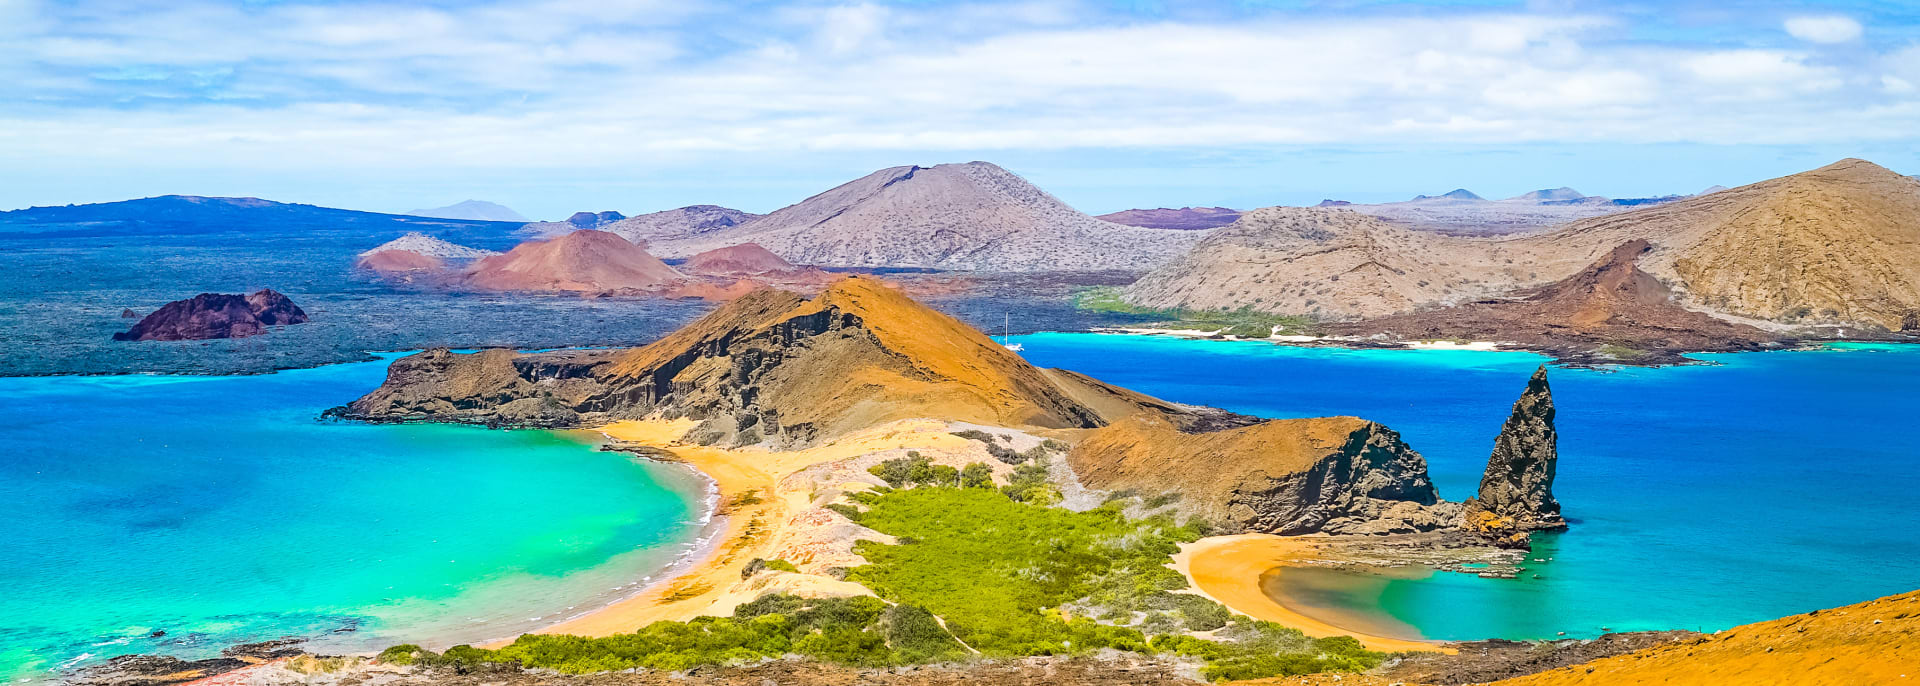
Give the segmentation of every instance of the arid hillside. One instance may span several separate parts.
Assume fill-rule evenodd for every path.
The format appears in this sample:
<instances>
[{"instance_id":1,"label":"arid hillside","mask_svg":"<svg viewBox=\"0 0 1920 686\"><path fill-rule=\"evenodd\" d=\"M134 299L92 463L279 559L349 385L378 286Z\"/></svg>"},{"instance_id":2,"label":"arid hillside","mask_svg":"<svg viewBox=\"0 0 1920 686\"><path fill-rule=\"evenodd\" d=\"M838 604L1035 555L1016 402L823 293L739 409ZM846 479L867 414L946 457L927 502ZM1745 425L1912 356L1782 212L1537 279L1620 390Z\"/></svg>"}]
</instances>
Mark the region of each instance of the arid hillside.
<instances>
[{"instance_id":1,"label":"arid hillside","mask_svg":"<svg viewBox=\"0 0 1920 686\"><path fill-rule=\"evenodd\" d=\"M1689 308L1791 324L1863 325L1889 330L1920 329L1920 183L1868 162L1851 159L1808 172L1631 211L1574 222L1548 232L1505 238L1467 238L1406 230L1334 208L1266 208L1216 232L1185 257L1147 275L1125 292L1130 303L1159 308L1236 309L1347 319L1384 316L1503 295L1565 279L1630 240L1647 240L1654 246L1637 264L1674 291L1677 301Z\"/></svg>"},{"instance_id":2,"label":"arid hillside","mask_svg":"<svg viewBox=\"0 0 1920 686\"><path fill-rule=\"evenodd\" d=\"M756 242L793 263L829 267L907 267L1004 272L1148 269L1172 259L1201 238L1203 232L1133 227L1102 221L1081 213L1010 172L987 162L884 169L741 225L683 236L643 236L660 256L679 257L733 244Z\"/></svg>"},{"instance_id":3,"label":"arid hillside","mask_svg":"<svg viewBox=\"0 0 1920 686\"><path fill-rule=\"evenodd\" d=\"M1506 289L1530 274L1496 258L1504 252L1493 244L1405 229L1380 219L1341 208L1270 207L1247 213L1232 225L1214 231L1191 252L1144 277L1126 289L1126 300L1141 306L1172 309L1251 309L1284 314L1303 314L1335 319L1375 316L1407 311L1427 303L1449 303L1484 297Z\"/></svg>"}]
</instances>

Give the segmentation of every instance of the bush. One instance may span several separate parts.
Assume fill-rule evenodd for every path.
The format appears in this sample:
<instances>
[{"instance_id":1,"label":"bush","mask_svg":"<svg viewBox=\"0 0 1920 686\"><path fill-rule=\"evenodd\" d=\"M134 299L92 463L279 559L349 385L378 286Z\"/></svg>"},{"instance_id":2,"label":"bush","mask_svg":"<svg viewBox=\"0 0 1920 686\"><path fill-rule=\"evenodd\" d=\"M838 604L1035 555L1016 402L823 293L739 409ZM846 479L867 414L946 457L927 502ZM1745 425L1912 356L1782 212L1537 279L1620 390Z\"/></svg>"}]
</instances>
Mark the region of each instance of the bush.
<instances>
[{"instance_id":1,"label":"bush","mask_svg":"<svg viewBox=\"0 0 1920 686\"><path fill-rule=\"evenodd\" d=\"M1006 496L1016 501L1044 506L1053 504L1061 498L1058 490L1049 480L1049 464L1043 460L1017 465L1010 476L1008 485L1001 489Z\"/></svg>"},{"instance_id":2,"label":"bush","mask_svg":"<svg viewBox=\"0 0 1920 686\"><path fill-rule=\"evenodd\" d=\"M942 626L932 613L917 606L901 604L890 607L882 617L888 644L898 660L905 663L922 663L957 660L968 655L966 649Z\"/></svg>"},{"instance_id":3,"label":"bush","mask_svg":"<svg viewBox=\"0 0 1920 686\"><path fill-rule=\"evenodd\" d=\"M892 488L903 488L916 485L955 486L960 485L960 471L950 466L933 464L930 459L911 450L906 457L886 460L868 470L872 474L886 482Z\"/></svg>"},{"instance_id":4,"label":"bush","mask_svg":"<svg viewBox=\"0 0 1920 686\"><path fill-rule=\"evenodd\" d=\"M376 660L381 663L395 665L411 665L417 662L430 661L439 656L414 644L403 644L389 647L378 654Z\"/></svg>"},{"instance_id":5,"label":"bush","mask_svg":"<svg viewBox=\"0 0 1920 686\"><path fill-rule=\"evenodd\" d=\"M993 488L992 469L983 463L970 463L960 472L960 485L965 488Z\"/></svg>"}]
</instances>

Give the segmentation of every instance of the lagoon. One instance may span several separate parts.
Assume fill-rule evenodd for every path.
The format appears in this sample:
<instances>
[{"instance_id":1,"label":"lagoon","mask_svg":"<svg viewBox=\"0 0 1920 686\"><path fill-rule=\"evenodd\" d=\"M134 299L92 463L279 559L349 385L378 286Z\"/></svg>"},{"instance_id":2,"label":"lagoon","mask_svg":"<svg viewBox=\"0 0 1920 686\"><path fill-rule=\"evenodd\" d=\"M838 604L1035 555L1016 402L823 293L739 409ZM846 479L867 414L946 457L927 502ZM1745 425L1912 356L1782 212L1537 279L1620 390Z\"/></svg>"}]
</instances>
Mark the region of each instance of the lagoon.
<instances>
[{"instance_id":1,"label":"lagoon","mask_svg":"<svg viewBox=\"0 0 1920 686\"><path fill-rule=\"evenodd\" d=\"M1408 637L1454 640L1591 636L1606 630L1690 629L1708 631L1920 589L1920 510L1911 495L1920 478L1920 345L1834 344L1812 350L1696 356L1709 364L1658 368L1554 369L1550 372L1558 413L1560 461L1556 493L1572 525L1568 533L1539 536L1527 573L1517 580L1483 579L1458 573L1373 575L1324 570L1274 574L1269 594L1300 609L1333 608L1322 620L1371 612L1367 625L1348 627ZM1471 498L1495 437L1531 371L1546 358L1519 352L1356 350L1131 335L1039 334L1016 338L1037 365L1066 368L1167 399L1277 418L1349 414L1384 422L1427 457L1442 498Z\"/></svg>"},{"instance_id":2,"label":"lagoon","mask_svg":"<svg viewBox=\"0 0 1920 686\"><path fill-rule=\"evenodd\" d=\"M689 549L701 528L708 482L685 469L596 450L597 437L583 432L503 431L444 425L376 425L320 420L321 411L370 391L382 381L391 353L380 360L248 376L0 377L0 537L0 618L0 680L47 679L64 666L83 666L125 653L165 653L194 658L211 656L230 644L289 636L316 637L315 647L338 651L375 650L399 641L448 643L510 636L621 598Z\"/></svg>"}]
</instances>

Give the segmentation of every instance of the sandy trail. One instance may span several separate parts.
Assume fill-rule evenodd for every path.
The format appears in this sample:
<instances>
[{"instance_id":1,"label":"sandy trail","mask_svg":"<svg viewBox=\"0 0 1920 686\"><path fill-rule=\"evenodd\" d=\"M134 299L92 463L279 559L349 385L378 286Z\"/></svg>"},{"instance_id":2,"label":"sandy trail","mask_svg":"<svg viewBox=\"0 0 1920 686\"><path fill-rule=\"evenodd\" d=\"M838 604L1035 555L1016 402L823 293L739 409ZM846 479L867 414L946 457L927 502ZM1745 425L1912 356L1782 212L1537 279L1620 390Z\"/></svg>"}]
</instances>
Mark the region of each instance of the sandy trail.
<instances>
[{"instance_id":1,"label":"sandy trail","mask_svg":"<svg viewBox=\"0 0 1920 686\"><path fill-rule=\"evenodd\" d=\"M1297 629L1312 637L1348 635L1357 639L1368 649L1382 651L1423 651L1454 652L1432 642L1369 635L1336 626L1302 614L1272 600L1261 588L1260 578L1266 572L1289 562L1311 557L1313 548L1304 541L1266 534L1241 534L1210 537L1182 546L1180 552L1174 556L1172 567L1187 577L1194 591L1241 614Z\"/></svg>"}]
</instances>

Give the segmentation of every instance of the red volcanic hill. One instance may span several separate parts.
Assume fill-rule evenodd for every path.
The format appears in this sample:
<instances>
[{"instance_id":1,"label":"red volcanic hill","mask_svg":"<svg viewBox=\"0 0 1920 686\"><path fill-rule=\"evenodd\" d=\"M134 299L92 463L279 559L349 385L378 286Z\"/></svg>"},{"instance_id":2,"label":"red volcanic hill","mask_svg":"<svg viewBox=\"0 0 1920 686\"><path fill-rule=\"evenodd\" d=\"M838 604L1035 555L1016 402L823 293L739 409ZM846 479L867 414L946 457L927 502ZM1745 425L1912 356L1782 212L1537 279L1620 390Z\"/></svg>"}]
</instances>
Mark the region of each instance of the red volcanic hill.
<instances>
[{"instance_id":1,"label":"red volcanic hill","mask_svg":"<svg viewBox=\"0 0 1920 686\"><path fill-rule=\"evenodd\" d=\"M596 230L581 230L553 239L522 243L505 254L481 259L469 268L465 281L468 286L489 290L522 291L605 291L622 289L653 290L669 287L686 281L687 277L638 246L615 234Z\"/></svg>"},{"instance_id":2,"label":"red volcanic hill","mask_svg":"<svg viewBox=\"0 0 1920 686\"><path fill-rule=\"evenodd\" d=\"M439 272L446 268L445 261L437 257L405 250L382 250L363 256L355 262L356 268L384 274L411 272Z\"/></svg>"},{"instance_id":3,"label":"red volcanic hill","mask_svg":"<svg viewBox=\"0 0 1920 686\"><path fill-rule=\"evenodd\" d=\"M702 274L743 276L797 271L796 266L756 243L745 243L702 252L691 257L682 266L689 271Z\"/></svg>"}]
</instances>

